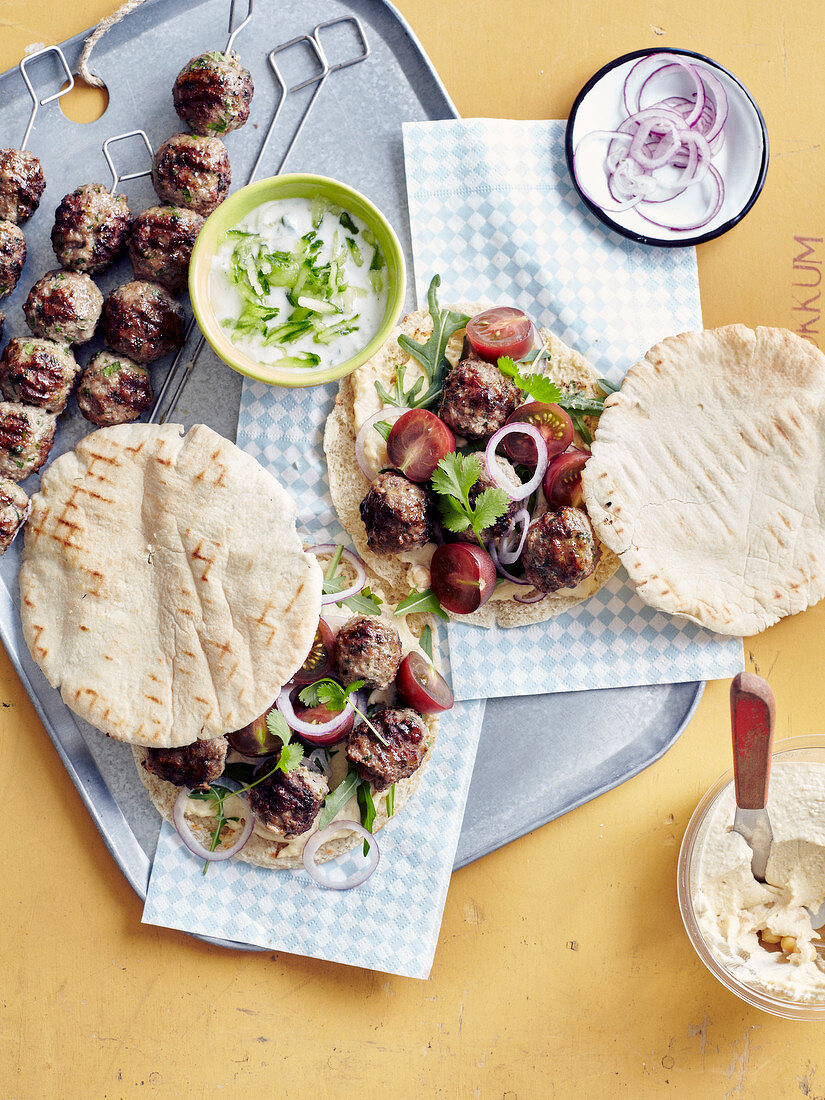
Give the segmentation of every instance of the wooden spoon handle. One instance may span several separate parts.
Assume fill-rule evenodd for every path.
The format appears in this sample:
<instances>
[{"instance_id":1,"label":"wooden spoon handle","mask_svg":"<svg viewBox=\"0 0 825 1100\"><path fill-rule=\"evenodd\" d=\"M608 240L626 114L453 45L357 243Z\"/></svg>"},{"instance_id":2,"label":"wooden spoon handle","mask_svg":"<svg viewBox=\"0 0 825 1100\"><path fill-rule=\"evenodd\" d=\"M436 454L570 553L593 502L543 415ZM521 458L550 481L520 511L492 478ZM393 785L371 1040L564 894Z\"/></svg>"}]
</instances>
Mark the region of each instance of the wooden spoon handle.
<instances>
[{"instance_id":1,"label":"wooden spoon handle","mask_svg":"<svg viewBox=\"0 0 825 1100\"><path fill-rule=\"evenodd\" d=\"M767 801L775 718L775 701L771 688L765 680L753 673L743 672L735 677L731 685L730 695L736 803L742 809L760 809L765 807Z\"/></svg>"}]
</instances>

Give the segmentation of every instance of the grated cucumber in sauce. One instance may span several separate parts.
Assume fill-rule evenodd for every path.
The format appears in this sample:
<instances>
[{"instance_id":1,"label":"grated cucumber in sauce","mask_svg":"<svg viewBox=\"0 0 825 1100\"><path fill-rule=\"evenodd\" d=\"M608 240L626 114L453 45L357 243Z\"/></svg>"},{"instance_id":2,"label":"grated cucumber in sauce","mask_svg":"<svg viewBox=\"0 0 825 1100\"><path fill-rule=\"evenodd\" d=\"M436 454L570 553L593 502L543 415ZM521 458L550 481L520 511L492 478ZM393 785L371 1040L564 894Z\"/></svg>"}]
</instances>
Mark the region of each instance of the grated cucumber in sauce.
<instances>
[{"instance_id":1,"label":"grated cucumber in sauce","mask_svg":"<svg viewBox=\"0 0 825 1100\"><path fill-rule=\"evenodd\" d=\"M260 362L298 370L335 366L363 348L381 324L387 299L387 272L384 258L372 232L359 218L322 200L296 197L264 203L227 231L215 255L210 272L210 294L215 314L230 341L240 350Z\"/></svg>"}]
</instances>

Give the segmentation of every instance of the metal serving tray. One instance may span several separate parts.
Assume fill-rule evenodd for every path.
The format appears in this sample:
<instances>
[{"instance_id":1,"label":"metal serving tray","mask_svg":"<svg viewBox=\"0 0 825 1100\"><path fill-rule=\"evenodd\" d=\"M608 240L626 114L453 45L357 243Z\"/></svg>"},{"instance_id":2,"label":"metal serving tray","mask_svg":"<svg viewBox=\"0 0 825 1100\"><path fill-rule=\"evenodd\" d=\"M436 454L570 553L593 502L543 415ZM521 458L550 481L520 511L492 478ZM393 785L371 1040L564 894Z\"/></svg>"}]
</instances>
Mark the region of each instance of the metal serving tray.
<instances>
[{"instance_id":1,"label":"metal serving tray","mask_svg":"<svg viewBox=\"0 0 825 1100\"><path fill-rule=\"evenodd\" d=\"M666 751L686 726L701 695L703 683L687 683L497 700L488 703L456 861L459 868L637 774ZM360 18L372 49L368 61L331 75L286 167L336 176L366 193L390 217L412 262L405 193L401 129L402 121L456 117L456 110L410 28L391 5L380 0L256 0L253 21L235 45L257 86L250 124L227 139L236 187L246 181L277 98L266 58L268 50L326 20L350 14ZM149 0L105 36L92 55L91 68L105 80L111 97L107 110L98 121L83 126L67 120L54 102L40 110L29 146L41 159L48 184L40 209L25 227L30 257L16 293L4 301L8 337L28 333L20 308L32 283L56 264L49 238L55 208L64 194L84 182L110 182L100 148L105 138L140 127L155 146L182 127L173 110L170 86L187 59L205 50L224 48L228 0ZM74 717L31 660L22 635L17 604L20 541L0 560L0 637L53 742L118 866L141 898L145 896L160 821L137 776L128 747L111 741ZM235 437L242 379L207 353L202 358L173 419L186 425L204 421L229 438ZM29 100L17 69L0 76L0 146L18 144L28 116ZM311 90L289 99L259 175L271 174ZM90 428L73 405L60 422L55 455L71 448ZM312 74L311 58L299 46L278 60L291 85ZM358 52L355 36L339 27L324 41L331 65ZM44 94L57 88L57 65L45 59L31 67L35 86ZM124 186L134 212L155 203L149 180L136 180ZM115 147L124 172L146 167L142 147L138 142ZM133 276L125 260L98 280L104 292ZM520 765L509 774L500 772L498 745L505 737ZM70 67L75 70L84 35L62 44ZM165 360L152 370L157 390L169 365ZM98 340L80 353L83 363L99 345ZM23 485L31 494L38 486L37 476Z\"/></svg>"}]
</instances>

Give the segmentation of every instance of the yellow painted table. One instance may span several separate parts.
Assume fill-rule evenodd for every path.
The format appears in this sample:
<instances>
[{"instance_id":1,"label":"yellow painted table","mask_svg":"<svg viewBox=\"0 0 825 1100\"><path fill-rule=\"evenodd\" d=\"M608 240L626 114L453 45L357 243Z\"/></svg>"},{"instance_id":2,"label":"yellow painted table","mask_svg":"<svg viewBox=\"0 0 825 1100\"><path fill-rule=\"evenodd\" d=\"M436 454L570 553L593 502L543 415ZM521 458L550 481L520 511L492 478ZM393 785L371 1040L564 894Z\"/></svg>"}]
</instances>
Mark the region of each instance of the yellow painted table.
<instances>
[{"instance_id":1,"label":"yellow painted table","mask_svg":"<svg viewBox=\"0 0 825 1100\"><path fill-rule=\"evenodd\" d=\"M140 925L141 906L108 854L5 656L0 650L0 770L4 787L4 887L0 893L0 1095L5 1099L156 1096L343 1097L577 1098L588 1097L822 1097L825 1092L825 1027L775 1019L737 1001L702 967L683 932L675 897L675 866L681 834L700 795L729 764L727 682L711 683L689 729L661 762L614 791L454 875L432 977L426 984L279 954L222 952L178 933ZM669 0L398 0L464 116L564 117L584 79L613 56L644 46L680 46L705 52L736 72L764 108L773 154L764 195L740 227L698 250L705 323L777 324L823 339L818 290L805 290L793 261L810 246L815 262L825 257L825 153L821 144L825 34L825 5L775 0L673 2ZM778 737L821 729L825 703L823 673L824 604L745 642L749 666L769 677L778 699ZM29 42L56 43L114 10L114 0L0 0L0 69L14 65Z\"/></svg>"}]
</instances>

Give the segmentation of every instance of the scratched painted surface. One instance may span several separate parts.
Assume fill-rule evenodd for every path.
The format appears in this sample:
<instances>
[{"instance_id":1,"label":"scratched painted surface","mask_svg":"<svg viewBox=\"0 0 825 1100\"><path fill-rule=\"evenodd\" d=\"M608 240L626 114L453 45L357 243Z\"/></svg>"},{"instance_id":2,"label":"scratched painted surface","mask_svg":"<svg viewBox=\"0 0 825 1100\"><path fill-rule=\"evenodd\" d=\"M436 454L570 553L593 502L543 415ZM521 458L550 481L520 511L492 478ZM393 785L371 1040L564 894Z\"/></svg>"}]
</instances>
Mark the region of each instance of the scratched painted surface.
<instances>
[{"instance_id":1,"label":"scratched painted surface","mask_svg":"<svg viewBox=\"0 0 825 1100\"><path fill-rule=\"evenodd\" d=\"M231 955L171 932L140 926L140 903L116 870L4 656L0 654L0 774L4 775L4 888L0 894L0 1094L3 1098L176 1096L331 1097L475 1097L520 1100L601 1096L645 1100L649 1097L722 1098L825 1097L825 1041L821 1027L774 1019L740 1003L703 970L683 933L675 900L675 858L688 817L704 789L728 766L727 684L710 684L691 728L659 764L612 793L454 875L432 979L427 983L399 980L283 955ZM399 0L463 114L560 117L589 73L620 52L659 43L704 51L733 69L753 91L766 113L774 155L764 195L742 227L699 252L705 323L779 323L821 340L818 273L825 254L825 154L820 146L825 14L821 5L765 0L730 6L708 2L565 0ZM777 697L777 737L821 729L825 692L822 664L825 604L748 642L749 666L770 678ZM12 65L28 43L59 41L114 9L114 0L0 0L0 68Z\"/></svg>"}]
</instances>

